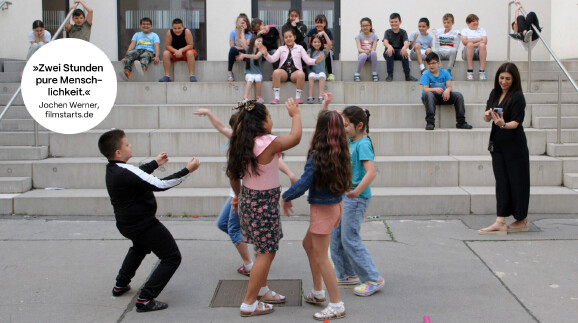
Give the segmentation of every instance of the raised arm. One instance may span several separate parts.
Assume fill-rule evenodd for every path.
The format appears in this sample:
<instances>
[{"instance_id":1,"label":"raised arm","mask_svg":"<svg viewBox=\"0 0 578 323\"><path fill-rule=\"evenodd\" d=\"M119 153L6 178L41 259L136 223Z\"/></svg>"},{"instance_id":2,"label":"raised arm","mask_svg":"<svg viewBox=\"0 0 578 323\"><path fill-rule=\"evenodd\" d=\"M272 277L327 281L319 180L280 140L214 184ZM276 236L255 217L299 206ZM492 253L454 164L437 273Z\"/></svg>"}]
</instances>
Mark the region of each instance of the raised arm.
<instances>
[{"instance_id":1,"label":"raised arm","mask_svg":"<svg viewBox=\"0 0 578 323\"><path fill-rule=\"evenodd\" d=\"M204 108L200 108L202 109L199 109L193 113L194 115L203 116L207 116L215 129L225 136L230 139L232 135L232 129L229 128L208 109Z\"/></svg>"},{"instance_id":2,"label":"raised arm","mask_svg":"<svg viewBox=\"0 0 578 323\"><path fill-rule=\"evenodd\" d=\"M293 98L289 98L286 102L286 107L288 111L289 115L292 119L292 126L289 135L281 137L277 137L270 146L272 146L270 152L273 154L282 152L292 148L298 145L301 139L302 135L302 125L299 106Z\"/></svg>"}]
</instances>

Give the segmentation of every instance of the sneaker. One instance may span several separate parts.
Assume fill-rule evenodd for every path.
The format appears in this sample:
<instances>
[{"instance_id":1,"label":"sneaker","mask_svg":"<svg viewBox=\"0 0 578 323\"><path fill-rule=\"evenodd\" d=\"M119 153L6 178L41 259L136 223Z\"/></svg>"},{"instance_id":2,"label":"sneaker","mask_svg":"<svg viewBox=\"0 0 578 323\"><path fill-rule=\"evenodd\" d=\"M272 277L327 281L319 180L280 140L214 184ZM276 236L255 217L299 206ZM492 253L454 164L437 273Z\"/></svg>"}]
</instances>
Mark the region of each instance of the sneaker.
<instances>
[{"instance_id":1,"label":"sneaker","mask_svg":"<svg viewBox=\"0 0 578 323\"><path fill-rule=\"evenodd\" d=\"M189 80L191 81L189 82L197 82L197 79L195 75L191 75L193 76L190 76Z\"/></svg>"},{"instance_id":2,"label":"sneaker","mask_svg":"<svg viewBox=\"0 0 578 323\"><path fill-rule=\"evenodd\" d=\"M142 76L143 76L146 71L145 67L143 66L139 60L135 60L134 63L135 68L138 74Z\"/></svg>"},{"instance_id":3,"label":"sneaker","mask_svg":"<svg viewBox=\"0 0 578 323\"><path fill-rule=\"evenodd\" d=\"M335 77L334 74L329 74L327 78L327 81L335 81Z\"/></svg>"},{"instance_id":4,"label":"sneaker","mask_svg":"<svg viewBox=\"0 0 578 323\"><path fill-rule=\"evenodd\" d=\"M120 70L118 73L121 77L123 80L128 81L130 77L131 72L128 71L128 70L122 69L124 70Z\"/></svg>"},{"instance_id":5,"label":"sneaker","mask_svg":"<svg viewBox=\"0 0 578 323\"><path fill-rule=\"evenodd\" d=\"M159 82L172 82L172 80L170 76L164 75L166 76L163 76L160 80L159 78Z\"/></svg>"},{"instance_id":6,"label":"sneaker","mask_svg":"<svg viewBox=\"0 0 578 323\"><path fill-rule=\"evenodd\" d=\"M425 130L434 130L435 126L434 124L427 124L425 128Z\"/></svg>"},{"instance_id":7,"label":"sneaker","mask_svg":"<svg viewBox=\"0 0 578 323\"><path fill-rule=\"evenodd\" d=\"M328 305L326 308L319 312L314 314L313 317L315 320L322 321L342 318L346 316L345 308L344 307L343 302L341 302L339 306L334 306Z\"/></svg>"},{"instance_id":8,"label":"sneaker","mask_svg":"<svg viewBox=\"0 0 578 323\"><path fill-rule=\"evenodd\" d=\"M307 103L309 104L313 104L315 101L316 100L312 97L310 97L307 99Z\"/></svg>"},{"instance_id":9,"label":"sneaker","mask_svg":"<svg viewBox=\"0 0 578 323\"><path fill-rule=\"evenodd\" d=\"M237 270L238 273L246 276L250 276L250 271L252 270L248 270L245 266L244 264L240 266Z\"/></svg>"},{"instance_id":10,"label":"sneaker","mask_svg":"<svg viewBox=\"0 0 578 323\"><path fill-rule=\"evenodd\" d=\"M528 42L532 41L533 30L528 30L524 36L524 42L528 43Z\"/></svg>"},{"instance_id":11,"label":"sneaker","mask_svg":"<svg viewBox=\"0 0 578 323\"><path fill-rule=\"evenodd\" d=\"M360 75L356 73L355 75L354 73L354 82L359 82L361 81L360 76Z\"/></svg>"},{"instance_id":12,"label":"sneaker","mask_svg":"<svg viewBox=\"0 0 578 323\"><path fill-rule=\"evenodd\" d=\"M423 75L423 73L427 70L424 68L420 70L421 75Z\"/></svg>"},{"instance_id":13,"label":"sneaker","mask_svg":"<svg viewBox=\"0 0 578 323\"><path fill-rule=\"evenodd\" d=\"M297 104L304 104L304 101L300 98L296 98L295 101Z\"/></svg>"},{"instance_id":14,"label":"sneaker","mask_svg":"<svg viewBox=\"0 0 578 323\"><path fill-rule=\"evenodd\" d=\"M323 103L324 99L323 97L319 97L318 99L318 103Z\"/></svg>"},{"instance_id":15,"label":"sneaker","mask_svg":"<svg viewBox=\"0 0 578 323\"><path fill-rule=\"evenodd\" d=\"M509 36L517 40L521 40L524 41L524 35L523 37L522 33L511 33L513 34L509 34Z\"/></svg>"},{"instance_id":16,"label":"sneaker","mask_svg":"<svg viewBox=\"0 0 578 323\"><path fill-rule=\"evenodd\" d=\"M392 82L393 80L393 75L391 74L389 74L386 79L386 82Z\"/></svg>"},{"instance_id":17,"label":"sneaker","mask_svg":"<svg viewBox=\"0 0 578 323\"><path fill-rule=\"evenodd\" d=\"M372 74L372 78L374 82L378 82L379 80L379 78L378 74Z\"/></svg>"},{"instance_id":18,"label":"sneaker","mask_svg":"<svg viewBox=\"0 0 578 323\"><path fill-rule=\"evenodd\" d=\"M360 284L360 280L359 280L358 276L353 276L343 279L337 279L337 284L340 285L356 285Z\"/></svg>"},{"instance_id":19,"label":"sneaker","mask_svg":"<svg viewBox=\"0 0 578 323\"><path fill-rule=\"evenodd\" d=\"M468 81L473 81L474 79L474 73L472 72L467 72L466 79Z\"/></svg>"},{"instance_id":20,"label":"sneaker","mask_svg":"<svg viewBox=\"0 0 578 323\"><path fill-rule=\"evenodd\" d=\"M469 124L466 122L462 123L460 123L456 124L456 128L461 129L472 129L473 127Z\"/></svg>"},{"instance_id":21,"label":"sneaker","mask_svg":"<svg viewBox=\"0 0 578 323\"><path fill-rule=\"evenodd\" d=\"M228 76L227 81L229 82L233 82L235 81L234 76L232 72L228 72Z\"/></svg>"},{"instance_id":22,"label":"sneaker","mask_svg":"<svg viewBox=\"0 0 578 323\"><path fill-rule=\"evenodd\" d=\"M118 297L122 295L131 289L130 285L128 285L124 287L117 287L115 286L112 291L112 295L115 297Z\"/></svg>"},{"instance_id":23,"label":"sneaker","mask_svg":"<svg viewBox=\"0 0 578 323\"><path fill-rule=\"evenodd\" d=\"M264 99L262 97L258 97L257 101L255 102L262 104L264 104Z\"/></svg>"},{"instance_id":24,"label":"sneaker","mask_svg":"<svg viewBox=\"0 0 578 323\"><path fill-rule=\"evenodd\" d=\"M136 304L136 312L146 312L162 310L168 308L168 304L155 300L149 300L141 302L137 299Z\"/></svg>"},{"instance_id":25,"label":"sneaker","mask_svg":"<svg viewBox=\"0 0 578 323\"><path fill-rule=\"evenodd\" d=\"M405 80L408 81L418 81L418 79L410 75L408 76L406 76Z\"/></svg>"},{"instance_id":26,"label":"sneaker","mask_svg":"<svg viewBox=\"0 0 578 323\"><path fill-rule=\"evenodd\" d=\"M278 99L274 99L270 101L270 104L280 104L280 100Z\"/></svg>"},{"instance_id":27,"label":"sneaker","mask_svg":"<svg viewBox=\"0 0 578 323\"><path fill-rule=\"evenodd\" d=\"M479 80L482 81L488 80L487 79L485 72L480 72L479 75Z\"/></svg>"},{"instance_id":28,"label":"sneaker","mask_svg":"<svg viewBox=\"0 0 578 323\"><path fill-rule=\"evenodd\" d=\"M366 282L355 287L354 290L354 294L360 296L369 296L373 294L379 290L384 287L385 283L383 277L379 277L381 278L376 282Z\"/></svg>"}]
</instances>

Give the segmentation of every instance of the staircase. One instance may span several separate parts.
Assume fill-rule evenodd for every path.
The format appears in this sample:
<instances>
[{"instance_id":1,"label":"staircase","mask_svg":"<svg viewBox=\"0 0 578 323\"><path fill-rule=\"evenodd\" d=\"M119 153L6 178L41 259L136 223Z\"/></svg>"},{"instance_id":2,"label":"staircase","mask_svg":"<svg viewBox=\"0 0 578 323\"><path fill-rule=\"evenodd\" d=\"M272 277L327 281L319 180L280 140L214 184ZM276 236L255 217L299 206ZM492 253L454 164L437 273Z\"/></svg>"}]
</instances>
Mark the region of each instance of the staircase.
<instances>
[{"instance_id":1,"label":"staircase","mask_svg":"<svg viewBox=\"0 0 578 323\"><path fill-rule=\"evenodd\" d=\"M129 161L136 165L150 160L163 150L169 154L169 162L158 169L154 175L164 177L183 167L190 156L199 156L202 166L177 188L157 193L158 215L185 216L216 216L229 193L228 180L225 175L227 139L212 128L207 118L192 115L199 107L210 108L222 121L227 121L236 102L242 98L244 86L240 64L236 64L235 76L239 82L226 83L226 62L199 62L195 70L199 83L189 83L186 66L182 62L176 63L174 83L157 83L163 74L161 65L151 66L144 77L134 76L130 83L119 80L116 104L107 118L93 130L75 135L56 134L40 127L39 146L34 148L33 122L20 97L0 124L0 214L35 215L113 215L104 182L106 159L99 154L96 142L102 133L113 127L126 130L135 156ZM467 121L474 126L473 130L456 130L454 106L440 106L436 113L436 131L425 131L425 111L420 99L421 88L418 82L403 82L401 65L396 61L394 82L385 83L385 62L379 64L380 82L352 82L356 62L337 62L336 81L327 83L327 90L335 95L331 109L341 109L349 105L359 105L371 111L370 134L375 148L377 176L372 185L373 196L368 215L440 215L495 214L494 178L487 146L491 125L482 120L485 103L493 86L493 76L501 62L489 62L486 70L491 79L486 82L465 82L465 62L458 62L452 72L455 77L453 88L465 96ZM530 150L531 184L530 213L576 213L578 205L578 95L567 83L563 85L562 147L556 145L557 66L552 62L533 62L532 93L525 93L527 105L524 125ZM301 175L320 104L305 104L301 106L303 125L303 138L299 146L285 153L285 161L297 176ZM5 105L19 85L19 73L25 65L21 62L4 62L4 72L0 73L0 108ZM274 124L274 134L287 134L291 123L284 105L268 105ZM308 205L303 197L293 206L297 214L308 214ZM283 84L281 91L282 101L296 92L293 84ZM266 102L272 99L271 81L264 81L263 92ZM566 61L565 66L578 79L578 61ZM526 62L516 62L525 81L528 66ZM362 72L362 80L371 80L368 64ZM281 176L283 188L290 186L287 177ZM411 62L412 73L417 76L418 67ZM121 68L120 62L113 62L117 70Z\"/></svg>"}]
</instances>

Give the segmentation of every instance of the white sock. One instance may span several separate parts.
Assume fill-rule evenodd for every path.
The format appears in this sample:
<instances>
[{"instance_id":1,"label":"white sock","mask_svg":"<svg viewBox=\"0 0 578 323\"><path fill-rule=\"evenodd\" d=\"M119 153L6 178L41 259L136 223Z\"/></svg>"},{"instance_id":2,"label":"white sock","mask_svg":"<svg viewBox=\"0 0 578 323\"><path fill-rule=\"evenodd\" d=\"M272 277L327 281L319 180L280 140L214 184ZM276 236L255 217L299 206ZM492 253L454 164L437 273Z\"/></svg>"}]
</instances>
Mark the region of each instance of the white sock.
<instances>
[{"instance_id":1,"label":"white sock","mask_svg":"<svg viewBox=\"0 0 578 323\"><path fill-rule=\"evenodd\" d=\"M424 69L425 68L424 64L420 64L420 70Z\"/></svg>"},{"instance_id":2,"label":"white sock","mask_svg":"<svg viewBox=\"0 0 578 323\"><path fill-rule=\"evenodd\" d=\"M344 303L342 302L338 302L340 303L328 303L329 306L335 308L340 308L344 307Z\"/></svg>"},{"instance_id":3,"label":"white sock","mask_svg":"<svg viewBox=\"0 0 578 323\"><path fill-rule=\"evenodd\" d=\"M325 292L324 290L318 291L317 291L313 289L312 288L311 292L314 297L318 299L326 298L325 297Z\"/></svg>"},{"instance_id":4,"label":"white sock","mask_svg":"<svg viewBox=\"0 0 578 323\"><path fill-rule=\"evenodd\" d=\"M243 304L240 306L240 310L246 312L253 312L256 310L258 303L258 301L256 301L252 304L241 303Z\"/></svg>"},{"instance_id":5,"label":"white sock","mask_svg":"<svg viewBox=\"0 0 578 323\"><path fill-rule=\"evenodd\" d=\"M264 286L266 287L261 287L261 289L259 291L258 296L264 296L269 290L268 286Z\"/></svg>"},{"instance_id":6,"label":"white sock","mask_svg":"<svg viewBox=\"0 0 578 323\"><path fill-rule=\"evenodd\" d=\"M251 264L245 265L244 265L246 270L249 270L249 272L252 268L254 264L254 262L249 263Z\"/></svg>"},{"instance_id":7,"label":"white sock","mask_svg":"<svg viewBox=\"0 0 578 323\"><path fill-rule=\"evenodd\" d=\"M274 92L274 95L275 99L279 100L280 94L280 88L273 88Z\"/></svg>"},{"instance_id":8,"label":"white sock","mask_svg":"<svg viewBox=\"0 0 578 323\"><path fill-rule=\"evenodd\" d=\"M302 90L297 89L296 92L296 99L300 99L301 97Z\"/></svg>"}]
</instances>

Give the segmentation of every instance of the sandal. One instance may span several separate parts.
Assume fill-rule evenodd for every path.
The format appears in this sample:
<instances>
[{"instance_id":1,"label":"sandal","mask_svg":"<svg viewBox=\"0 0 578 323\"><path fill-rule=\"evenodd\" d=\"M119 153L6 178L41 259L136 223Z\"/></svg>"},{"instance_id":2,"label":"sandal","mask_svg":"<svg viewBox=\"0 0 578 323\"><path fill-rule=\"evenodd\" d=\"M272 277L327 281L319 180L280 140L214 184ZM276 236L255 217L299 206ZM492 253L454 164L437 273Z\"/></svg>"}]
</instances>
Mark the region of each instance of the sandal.
<instances>
[{"instance_id":1,"label":"sandal","mask_svg":"<svg viewBox=\"0 0 578 323\"><path fill-rule=\"evenodd\" d=\"M238 273L246 276L250 276L250 271L252 270L247 270L244 264L238 268L237 271Z\"/></svg>"},{"instance_id":2,"label":"sandal","mask_svg":"<svg viewBox=\"0 0 578 323\"><path fill-rule=\"evenodd\" d=\"M346 316L346 314L344 306L338 307L338 308L331 306L327 306L326 308L319 312L314 314L313 317L316 320L322 321L342 318Z\"/></svg>"},{"instance_id":3,"label":"sandal","mask_svg":"<svg viewBox=\"0 0 578 323\"><path fill-rule=\"evenodd\" d=\"M278 304L285 303L286 299L284 295L278 294L272 290L270 290L262 296L259 296L256 298L262 302L272 304Z\"/></svg>"},{"instance_id":4,"label":"sandal","mask_svg":"<svg viewBox=\"0 0 578 323\"><path fill-rule=\"evenodd\" d=\"M317 304L324 303L326 300L326 298L318 298L311 292L306 295L305 294L303 295L305 302L312 304Z\"/></svg>"},{"instance_id":5,"label":"sandal","mask_svg":"<svg viewBox=\"0 0 578 323\"><path fill-rule=\"evenodd\" d=\"M488 227L478 230L479 235L506 235L508 231L507 225L505 229L492 229L496 224L497 223L501 224L502 226L506 225L506 221L500 221L496 220L495 223Z\"/></svg>"},{"instance_id":6,"label":"sandal","mask_svg":"<svg viewBox=\"0 0 578 323\"><path fill-rule=\"evenodd\" d=\"M253 316L264 315L272 313L274 309L272 305L263 303L264 302L259 302L257 305L256 309L252 312L250 312L240 311L240 315L243 317L248 317Z\"/></svg>"},{"instance_id":7,"label":"sandal","mask_svg":"<svg viewBox=\"0 0 578 323\"><path fill-rule=\"evenodd\" d=\"M529 231L529 227L528 224L527 219L525 219L521 221L516 221L510 224L507 228L507 232L525 232ZM512 224L516 223L518 222L524 222L524 225L523 225L519 227L511 227Z\"/></svg>"}]
</instances>

